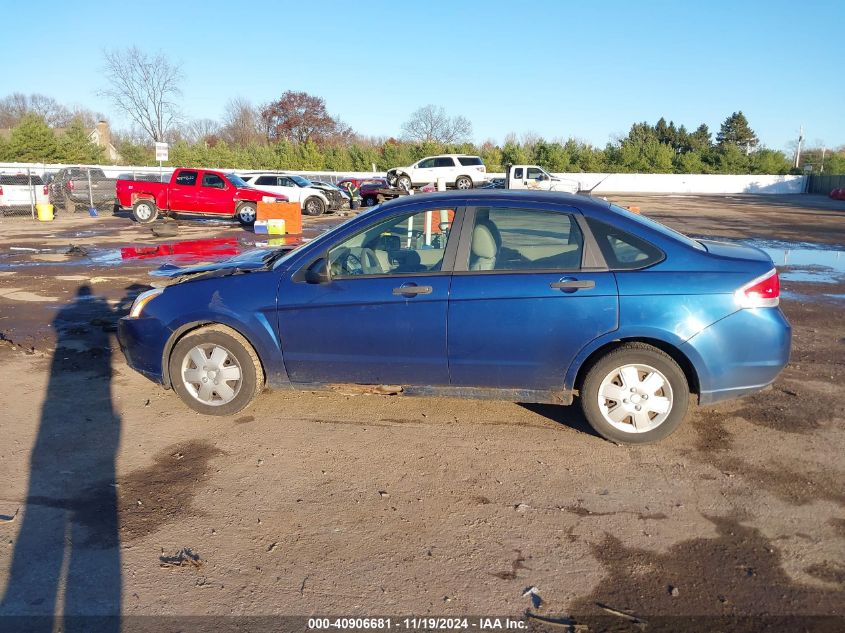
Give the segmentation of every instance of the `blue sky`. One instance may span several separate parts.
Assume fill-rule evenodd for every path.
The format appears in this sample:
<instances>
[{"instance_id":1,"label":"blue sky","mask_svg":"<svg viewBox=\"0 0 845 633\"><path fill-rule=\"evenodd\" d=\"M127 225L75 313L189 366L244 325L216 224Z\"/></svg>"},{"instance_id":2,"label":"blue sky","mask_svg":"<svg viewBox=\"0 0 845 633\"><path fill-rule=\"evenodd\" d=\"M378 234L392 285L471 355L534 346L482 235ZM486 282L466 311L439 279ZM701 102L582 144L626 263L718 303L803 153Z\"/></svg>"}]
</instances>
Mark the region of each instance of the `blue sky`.
<instances>
[{"instance_id":1,"label":"blue sky","mask_svg":"<svg viewBox=\"0 0 845 633\"><path fill-rule=\"evenodd\" d=\"M102 50L136 45L151 53L162 51L184 72L182 109L190 118L219 118L229 97L243 96L260 105L288 90L303 90L324 97L329 111L365 135L398 135L402 124L414 109L431 102L472 120L475 140L502 140L507 133L533 133L549 138L572 136L600 145L626 132L632 122L665 117L692 128L705 121L715 133L724 117L741 109L766 146L784 150L803 123L809 144L845 145L845 1L620 2L520 1L320 2L191 2L187 1L124 3L78 0L70 5L65 2L16 3L5 10L1 51L0 96L13 92L41 92L67 104L77 104L106 113L117 128L127 123L96 91L104 86Z\"/></svg>"}]
</instances>

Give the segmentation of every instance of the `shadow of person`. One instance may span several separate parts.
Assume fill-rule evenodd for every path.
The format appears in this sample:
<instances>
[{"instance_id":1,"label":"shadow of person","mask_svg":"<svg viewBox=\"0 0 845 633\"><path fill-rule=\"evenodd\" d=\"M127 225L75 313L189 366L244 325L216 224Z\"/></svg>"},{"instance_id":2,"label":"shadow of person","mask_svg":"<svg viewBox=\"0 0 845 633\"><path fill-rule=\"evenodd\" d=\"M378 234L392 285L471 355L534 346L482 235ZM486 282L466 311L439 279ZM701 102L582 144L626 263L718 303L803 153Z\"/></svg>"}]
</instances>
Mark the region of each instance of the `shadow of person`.
<instances>
[{"instance_id":1,"label":"shadow of person","mask_svg":"<svg viewBox=\"0 0 845 633\"><path fill-rule=\"evenodd\" d=\"M5 593L0 604L0 630L11 623L14 631L51 631L55 629L66 631L116 631L120 629L121 575L115 470L115 459L120 437L120 419L113 410L111 394L111 338L106 328L95 325L112 323L115 316L103 299L93 295L89 286L81 285L73 302L60 310L53 322L57 340L37 435L30 458L29 486L20 530L17 537Z\"/></svg>"}]
</instances>

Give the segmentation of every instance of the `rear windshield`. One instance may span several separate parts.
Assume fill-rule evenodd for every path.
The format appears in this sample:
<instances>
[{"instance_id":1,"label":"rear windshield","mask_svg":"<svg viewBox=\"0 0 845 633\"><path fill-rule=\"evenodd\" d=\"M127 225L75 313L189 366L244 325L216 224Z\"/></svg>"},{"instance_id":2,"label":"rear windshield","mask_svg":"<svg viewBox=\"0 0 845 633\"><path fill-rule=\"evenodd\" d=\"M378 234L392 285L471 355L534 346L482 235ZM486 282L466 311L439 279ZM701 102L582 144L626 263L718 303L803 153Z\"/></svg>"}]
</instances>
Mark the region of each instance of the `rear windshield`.
<instances>
[{"instance_id":1,"label":"rear windshield","mask_svg":"<svg viewBox=\"0 0 845 633\"><path fill-rule=\"evenodd\" d=\"M610 208L615 211L624 215L628 218L668 237L679 241L698 250L706 251L706 248L697 241L692 239L681 233L672 229L657 221L646 217L642 215L632 213L626 209L611 204Z\"/></svg>"},{"instance_id":2,"label":"rear windshield","mask_svg":"<svg viewBox=\"0 0 845 633\"><path fill-rule=\"evenodd\" d=\"M14 185L26 185L30 183L34 185L44 185L43 181L41 177L37 175L32 175L31 180L25 175L0 175L0 185L5 185L9 186Z\"/></svg>"},{"instance_id":3,"label":"rear windshield","mask_svg":"<svg viewBox=\"0 0 845 633\"><path fill-rule=\"evenodd\" d=\"M461 165L464 166L483 165L481 158L477 157L457 157Z\"/></svg>"}]
</instances>

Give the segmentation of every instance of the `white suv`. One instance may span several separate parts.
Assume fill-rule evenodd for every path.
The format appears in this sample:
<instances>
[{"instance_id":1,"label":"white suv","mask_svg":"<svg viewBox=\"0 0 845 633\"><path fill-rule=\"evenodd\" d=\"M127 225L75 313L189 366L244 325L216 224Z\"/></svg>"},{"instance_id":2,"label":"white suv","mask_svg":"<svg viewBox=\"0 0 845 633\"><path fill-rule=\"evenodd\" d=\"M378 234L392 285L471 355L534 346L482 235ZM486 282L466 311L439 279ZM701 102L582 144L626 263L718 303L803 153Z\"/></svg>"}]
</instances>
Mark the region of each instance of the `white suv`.
<instances>
[{"instance_id":1,"label":"white suv","mask_svg":"<svg viewBox=\"0 0 845 633\"><path fill-rule=\"evenodd\" d=\"M323 191L312 186L311 182L304 178L292 174L259 173L255 174L241 174L241 178L249 185L258 189L287 196L290 202L299 202L303 213L310 215L321 215L331 208L331 204Z\"/></svg>"},{"instance_id":2,"label":"white suv","mask_svg":"<svg viewBox=\"0 0 845 633\"><path fill-rule=\"evenodd\" d=\"M424 158L409 167L400 167L392 169L387 172L388 181L397 186L408 188L437 182L438 178L445 178L447 186L451 186L459 189L469 189L487 182L486 168L481 158L477 156L452 154Z\"/></svg>"}]
</instances>

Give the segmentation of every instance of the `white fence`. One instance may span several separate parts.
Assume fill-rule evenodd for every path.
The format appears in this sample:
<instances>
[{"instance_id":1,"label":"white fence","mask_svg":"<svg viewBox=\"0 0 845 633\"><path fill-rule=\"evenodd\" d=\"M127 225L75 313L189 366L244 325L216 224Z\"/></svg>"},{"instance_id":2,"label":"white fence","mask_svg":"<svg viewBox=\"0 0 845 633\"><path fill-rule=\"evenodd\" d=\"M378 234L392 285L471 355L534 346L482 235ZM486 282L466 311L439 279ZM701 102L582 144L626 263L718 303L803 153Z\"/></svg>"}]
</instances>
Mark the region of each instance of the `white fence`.
<instances>
[{"instance_id":1,"label":"white fence","mask_svg":"<svg viewBox=\"0 0 845 633\"><path fill-rule=\"evenodd\" d=\"M580 183L580 190L591 190L593 194L620 193L714 194L795 194L804 192L807 184L807 176L754 175L668 174L590 173L560 173L554 175ZM64 165L52 164L0 163L0 173L26 173L27 169L43 177L61 169ZM318 180L325 180L333 183L345 177L357 177L362 178L384 176L384 172L339 172L290 170L296 173ZM108 178L117 178L124 174L156 173L160 170L158 166L137 167L132 166L98 165ZM489 173L490 178L505 177L500 173ZM174 167L163 168L163 173L169 175ZM260 170L230 170L242 173L255 172Z\"/></svg>"}]
</instances>

